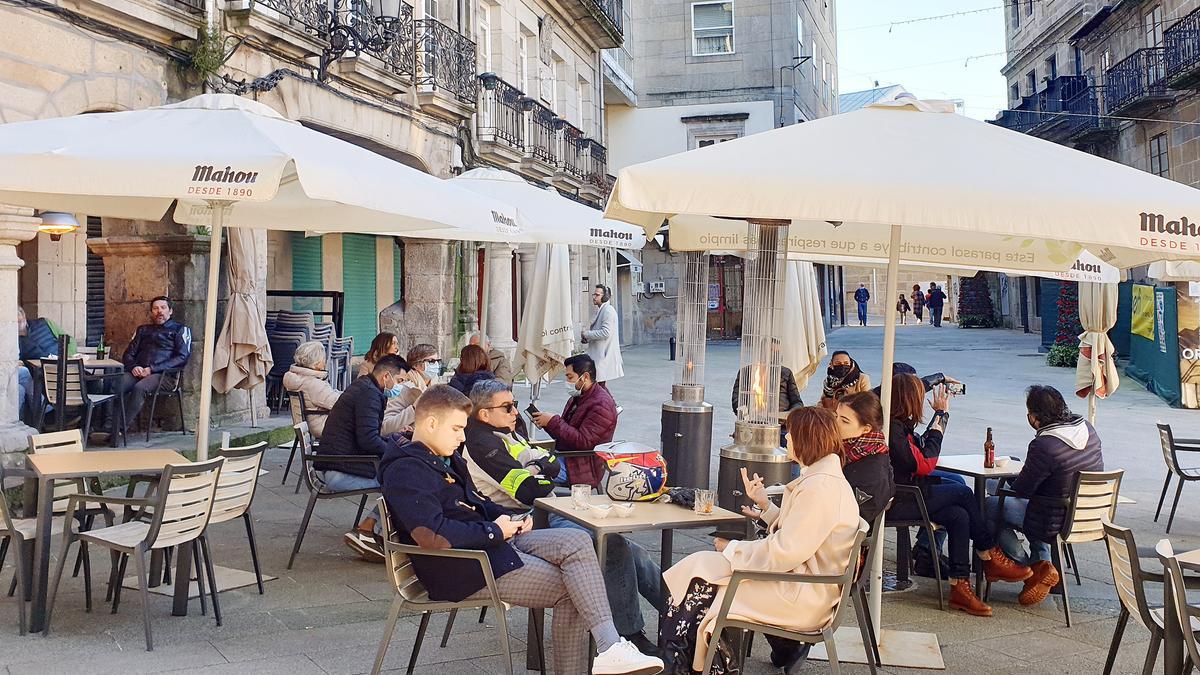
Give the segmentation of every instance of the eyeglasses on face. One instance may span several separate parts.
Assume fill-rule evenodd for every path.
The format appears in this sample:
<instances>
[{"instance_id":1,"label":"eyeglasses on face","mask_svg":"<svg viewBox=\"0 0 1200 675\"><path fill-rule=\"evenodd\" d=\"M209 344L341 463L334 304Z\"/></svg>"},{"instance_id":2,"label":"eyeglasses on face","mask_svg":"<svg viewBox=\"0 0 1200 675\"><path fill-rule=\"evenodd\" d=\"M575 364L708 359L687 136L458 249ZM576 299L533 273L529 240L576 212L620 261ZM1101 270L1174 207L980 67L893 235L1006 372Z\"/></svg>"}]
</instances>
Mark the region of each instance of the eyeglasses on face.
<instances>
[{"instance_id":1,"label":"eyeglasses on face","mask_svg":"<svg viewBox=\"0 0 1200 675\"><path fill-rule=\"evenodd\" d=\"M421 359L418 363L440 363L443 361L439 358L429 358L425 359Z\"/></svg>"},{"instance_id":2,"label":"eyeglasses on face","mask_svg":"<svg viewBox=\"0 0 1200 675\"><path fill-rule=\"evenodd\" d=\"M518 404L515 400L510 402L506 402L502 404L483 408L484 410L503 409L505 413L511 414L516 411Z\"/></svg>"}]
</instances>

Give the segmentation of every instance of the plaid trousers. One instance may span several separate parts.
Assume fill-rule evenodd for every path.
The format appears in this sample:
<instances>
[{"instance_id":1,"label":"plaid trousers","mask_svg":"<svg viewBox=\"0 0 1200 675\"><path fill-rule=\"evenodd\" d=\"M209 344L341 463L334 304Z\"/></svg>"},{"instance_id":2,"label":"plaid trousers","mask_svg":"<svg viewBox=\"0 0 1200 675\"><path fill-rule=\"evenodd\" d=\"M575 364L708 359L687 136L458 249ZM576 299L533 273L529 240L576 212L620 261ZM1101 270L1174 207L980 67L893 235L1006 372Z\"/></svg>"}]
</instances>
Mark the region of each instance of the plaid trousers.
<instances>
[{"instance_id":1,"label":"plaid trousers","mask_svg":"<svg viewBox=\"0 0 1200 675\"><path fill-rule=\"evenodd\" d=\"M584 675L588 671L590 631L607 623L612 625L612 617L602 576L591 538L584 531L569 529L548 529L529 532L513 538L510 542L519 553L523 566L496 579L500 599L512 605L529 608L553 608L552 626L553 664L556 675ZM486 597L488 590L484 588L471 597Z\"/></svg>"}]
</instances>

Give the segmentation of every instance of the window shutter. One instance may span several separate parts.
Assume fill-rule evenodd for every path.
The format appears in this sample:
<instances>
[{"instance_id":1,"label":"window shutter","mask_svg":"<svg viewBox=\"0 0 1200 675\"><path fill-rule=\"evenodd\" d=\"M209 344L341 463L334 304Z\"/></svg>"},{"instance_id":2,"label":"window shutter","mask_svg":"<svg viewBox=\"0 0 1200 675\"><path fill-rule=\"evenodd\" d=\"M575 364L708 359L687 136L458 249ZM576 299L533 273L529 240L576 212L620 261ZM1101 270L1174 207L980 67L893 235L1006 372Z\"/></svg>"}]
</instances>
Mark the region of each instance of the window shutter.
<instances>
[{"instance_id":1,"label":"window shutter","mask_svg":"<svg viewBox=\"0 0 1200 675\"><path fill-rule=\"evenodd\" d=\"M292 289L302 291L316 291L323 290L322 266L322 237L306 237L302 232L292 232L291 237L292 259ZM293 311L313 311L322 309L322 301L317 299L294 298Z\"/></svg>"},{"instance_id":2,"label":"window shutter","mask_svg":"<svg viewBox=\"0 0 1200 675\"><path fill-rule=\"evenodd\" d=\"M728 3L712 3L693 6L693 13L694 29L729 28L732 24L732 5Z\"/></svg>"},{"instance_id":3,"label":"window shutter","mask_svg":"<svg viewBox=\"0 0 1200 675\"><path fill-rule=\"evenodd\" d=\"M345 296L344 333L354 338L354 348L356 355L365 354L377 332L376 275L376 245L374 235L344 234L342 238L343 264L343 289Z\"/></svg>"},{"instance_id":4,"label":"window shutter","mask_svg":"<svg viewBox=\"0 0 1200 675\"><path fill-rule=\"evenodd\" d=\"M88 248L86 260L86 346L97 346L104 335L105 325L105 276L103 258L93 252ZM101 218L93 216L87 217L86 234L87 240L102 237Z\"/></svg>"},{"instance_id":5,"label":"window shutter","mask_svg":"<svg viewBox=\"0 0 1200 675\"><path fill-rule=\"evenodd\" d=\"M404 295L404 287L403 260L405 251L403 246L398 240L393 250L393 292L395 301L403 300Z\"/></svg>"}]
</instances>

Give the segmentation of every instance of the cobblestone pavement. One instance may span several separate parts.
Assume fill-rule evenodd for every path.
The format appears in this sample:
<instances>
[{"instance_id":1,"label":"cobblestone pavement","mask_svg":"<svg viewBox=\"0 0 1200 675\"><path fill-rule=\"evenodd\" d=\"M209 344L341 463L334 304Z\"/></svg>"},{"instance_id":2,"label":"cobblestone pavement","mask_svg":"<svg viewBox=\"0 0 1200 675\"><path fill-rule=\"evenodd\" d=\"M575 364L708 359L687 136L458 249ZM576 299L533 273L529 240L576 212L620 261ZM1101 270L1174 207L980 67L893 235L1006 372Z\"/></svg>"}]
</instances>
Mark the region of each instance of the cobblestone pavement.
<instances>
[{"instance_id":1,"label":"cobblestone pavement","mask_svg":"<svg viewBox=\"0 0 1200 675\"><path fill-rule=\"evenodd\" d=\"M170 617L170 598L152 595L156 652L144 652L138 594L128 592L116 617L100 604L91 615L83 613L82 581L65 579L51 636L17 637L14 601L0 598L0 666L14 673L134 673L178 670L203 673L364 673L370 669L392 594L381 567L357 560L342 544L341 535L351 526L356 504L320 502L293 571L284 568L307 497L279 484L287 449L272 449L253 509L264 570L277 577L260 597L250 586L221 595L225 625L218 629L210 616ZM1075 627L1067 628L1053 599L1030 609L1016 605L1016 588L998 588L992 595L995 617L985 619L937 610L933 583L922 580L910 591L885 596L882 621L886 628L937 633L949 673L1100 673L1118 610L1104 546L1093 544L1076 547L1083 585L1070 587ZM968 383L968 395L954 400L947 452L981 452L985 426L994 427L998 453L1022 454L1032 434L1024 419L1022 390L1031 383L1049 383L1067 392L1073 386L1073 372L1046 368L1035 337L1012 332L910 326L900 329L896 356L924 373L940 369ZM1098 424L1109 468L1126 469L1122 492L1137 503L1121 507L1117 521L1134 528L1141 544L1150 545L1163 536L1164 523L1151 522L1164 473L1154 420L1172 421L1186 437L1200 433L1200 415L1170 408L1130 381L1112 399L1100 403ZM667 360L666 344L625 350L625 377L610 386L623 410L617 437L658 444L660 405L668 396L674 364ZM444 675L505 672L492 616L482 625L466 615L458 620L447 648L437 647L445 617L435 617L416 672ZM721 445L732 430L729 396L738 356L737 343L710 344L707 366L708 399L716 405L714 444ZM877 383L880 368L882 328L844 328L829 335L830 347L848 349ZM214 557L223 566L251 569L242 526L231 522L213 529ZM1200 492L1185 489L1171 538L1178 549L1200 548ZM398 628L385 666L398 672L405 668L418 626L417 617L405 617ZM1116 672L1140 672L1148 635L1130 621ZM518 662L524 663L525 613L513 610L509 625ZM681 532L675 537L676 557L710 546L706 536ZM771 673L762 640L758 640L746 672ZM562 382L549 386L540 407L556 411L566 398ZM804 388L805 401L815 402L819 394L819 377ZM651 551L659 549L656 535L637 537ZM803 672L828 672L825 663L813 662ZM104 579L108 565L99 561L95 574ZM2 579L6 584L12 572L11 555ZM865 667L848 666L844 672L866 672ZM528 399L528 390L520 387L517 398ZM647 605L647 619L653 626L654 612Z\"/></svg>"}]
</instances>

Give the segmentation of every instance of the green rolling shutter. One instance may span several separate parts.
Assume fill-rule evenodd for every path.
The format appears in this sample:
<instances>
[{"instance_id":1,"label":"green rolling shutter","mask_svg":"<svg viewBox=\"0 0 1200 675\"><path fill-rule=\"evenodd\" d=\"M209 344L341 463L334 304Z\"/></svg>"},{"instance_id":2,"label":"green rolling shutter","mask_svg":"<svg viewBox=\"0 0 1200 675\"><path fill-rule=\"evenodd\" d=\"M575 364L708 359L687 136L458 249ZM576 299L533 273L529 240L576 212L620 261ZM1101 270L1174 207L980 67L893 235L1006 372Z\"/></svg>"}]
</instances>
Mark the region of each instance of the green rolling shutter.
<instances>
[{"instance_id":1,"label":"green rolling shutter","mask_svg":"<svg viewBox=\"0 0 1200 675\"><path fill-rule=\"evenodd\" d=\"M393 246L393 290L394 302L403 299L403 264L404 248L399 245Z\"/></svg>"},{"instance_id":2,"label":"green rolling shutter","mask_svg":"<svg viewBox=\"0 0 1200 675\"><path fill-rule=\"evenodd\" d=\"M292 290L315 291L323 290L322 265L322 237L306 237L300 232L292 232L291 236L292 258ZM322 301L318 299L294 298L293 311L313 311L321 309Z\"/></svg>"},{"instance_id":3,"label":"green rolling shutter","mask_svg":"<svg viewBox=\"0 0 1200 675\"><path fill-rule=\"evenodd\" d=\"M376 240L375 236L356 234L344 234L342 238L343 264L343 290L345 294L344 333L354 338L354 355L365 354L377 332L376 273Z\"/></svg>"}]
</instances>

